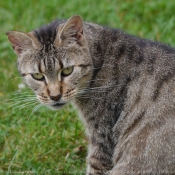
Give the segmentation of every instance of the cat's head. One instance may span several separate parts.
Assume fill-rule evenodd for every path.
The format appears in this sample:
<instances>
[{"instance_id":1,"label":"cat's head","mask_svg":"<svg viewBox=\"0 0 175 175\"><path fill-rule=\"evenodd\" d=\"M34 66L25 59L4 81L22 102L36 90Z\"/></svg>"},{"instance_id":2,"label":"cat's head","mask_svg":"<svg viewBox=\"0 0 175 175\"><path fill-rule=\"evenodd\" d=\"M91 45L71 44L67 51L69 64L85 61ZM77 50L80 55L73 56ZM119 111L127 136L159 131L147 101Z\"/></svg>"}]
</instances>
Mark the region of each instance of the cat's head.
<instances>
[{"instance_id":1,"label":"cat's head","mask_svg":"<svg viewBox=\"0 0 175 175\"><path fill-rule=\"evenodd\" d=\"M53 109L57 109L76 97L87 87L92 74L92 60L89 52L88 45L85 34L83 32L83 24L82 19L78 16L73 16L66 22L58 23L60 22L56 21L48 25L34 31L27 33L25 33L14 31L7 32L8 38L11 43L15 53L18 57L18 69L21 75L23 76L26 83L36 94L39 101L43 104Z\"/></svg>"}]
</instances>

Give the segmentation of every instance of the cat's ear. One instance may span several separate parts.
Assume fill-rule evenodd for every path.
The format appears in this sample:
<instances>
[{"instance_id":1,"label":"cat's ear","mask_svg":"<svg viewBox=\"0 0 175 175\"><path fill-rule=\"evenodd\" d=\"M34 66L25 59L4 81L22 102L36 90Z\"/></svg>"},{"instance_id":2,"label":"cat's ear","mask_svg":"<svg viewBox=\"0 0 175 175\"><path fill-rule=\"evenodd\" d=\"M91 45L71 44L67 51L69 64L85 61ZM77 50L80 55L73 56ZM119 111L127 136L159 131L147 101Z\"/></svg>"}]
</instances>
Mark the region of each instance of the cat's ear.
<instances>
[{"instance_id":1,"label":"cat's ear","mask_svg":"<svg viewBox=\"0 0 175 175\"><path fill-rule=\"evenodd\" d=\"M15 53L19 56L20 54L29 49L33 47L34 46L34 42L30 36L28 35L30 34L14 31L8 31L10 32L6 32L6 36L7 35L9 40L11 43Z\"/></svg>"},{"instance_id":2,"label":"cat's ear","mask_svg":"<svg viewBox=\"0 0 175 175\"><path fill-rule=\"evenodd\" d=\"M64 42L65 40L66 42L67 43L76 42L80 45L83 45L83 38L84 40L83 31L83 22L81 17L76 15L72 17L61 27L61 29L57 32L59 32L58 35L60 40Z\"/></svg>"}]
</instances>

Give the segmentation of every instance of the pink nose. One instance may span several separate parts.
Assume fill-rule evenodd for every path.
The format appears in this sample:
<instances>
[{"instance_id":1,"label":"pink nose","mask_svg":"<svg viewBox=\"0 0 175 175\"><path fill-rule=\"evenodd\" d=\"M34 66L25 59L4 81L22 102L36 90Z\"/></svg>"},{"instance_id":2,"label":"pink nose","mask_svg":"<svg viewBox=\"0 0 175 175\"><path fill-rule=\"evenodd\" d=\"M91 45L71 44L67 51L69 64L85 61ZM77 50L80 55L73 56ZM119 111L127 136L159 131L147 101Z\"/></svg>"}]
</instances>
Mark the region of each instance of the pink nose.
<instances>
[{"instance_id":1,"label":"pink nose","mask_svg":"<svg viewBox=\"0 0 175 175\"><path fill-rule=\"evenodd\" d=\"M56 95L58 96L50 96L50 99L56 101L57 101L61 98L61 94Z\"/></svg>"}]
</instances>

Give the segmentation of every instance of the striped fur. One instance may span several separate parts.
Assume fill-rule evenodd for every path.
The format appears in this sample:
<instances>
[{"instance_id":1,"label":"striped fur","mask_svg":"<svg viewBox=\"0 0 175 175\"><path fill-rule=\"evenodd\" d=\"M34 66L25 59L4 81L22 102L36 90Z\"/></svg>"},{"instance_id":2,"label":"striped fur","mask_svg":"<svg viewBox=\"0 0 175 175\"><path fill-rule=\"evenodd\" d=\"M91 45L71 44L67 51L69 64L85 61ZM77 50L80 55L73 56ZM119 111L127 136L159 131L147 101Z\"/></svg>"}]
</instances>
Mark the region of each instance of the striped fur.
<instances>
[{"instance_id":1,"label":"striped fur","mask_svg":"<svg viewBox=\"0 0 175 175\"><path fill-rule=\"evenodd\" d=\"M85 22L78 16L74 16L68 20L57 20L47 25L28 33L17 32L13 31L7 33L9 39L18 57L18 68L25 81L28 85L36 94L38 99L42 104L54 109L58 109L71 100L79 111L84 123L89 143L87 161L87 175L112 175L175 174L175 67L175 49L163 44L135 37L116 29L105 28L95 24ZM31 75L36 73L40 73L44 75L44 80L40 81L34 80ZM63 71L66 67L73 71L67 76L63 76Z\"/></svg>"}]
</instances>

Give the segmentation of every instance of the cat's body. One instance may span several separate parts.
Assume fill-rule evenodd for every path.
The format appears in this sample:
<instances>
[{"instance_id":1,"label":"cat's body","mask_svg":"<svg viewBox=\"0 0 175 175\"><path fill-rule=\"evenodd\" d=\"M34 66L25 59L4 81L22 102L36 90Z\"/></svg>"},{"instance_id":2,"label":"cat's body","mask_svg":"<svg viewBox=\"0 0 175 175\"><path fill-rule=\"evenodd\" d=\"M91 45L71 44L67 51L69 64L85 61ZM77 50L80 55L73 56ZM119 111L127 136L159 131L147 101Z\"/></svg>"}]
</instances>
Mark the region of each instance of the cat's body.
<instances>
[{"instance_id":1,"label":"cat's body","mask_svg":"<svg viewBox=\"0 0 175 175\"><path fill-rule=\"evenodd\" d=\"M83 119L86 129L86 133L89 140L89 144L87 160L87 175L106 174L112 175L149 174L175 174L175 67L175 50L165 45L147 40L140 39L126 34L120 31L102 27L98 25L84 22L84 24L79 16L74 16L67 21L56 21L48 25L27 34L18 32L9 32L7 33L15 51L18 56L18 68L29 87L33 89L38 96L39 101L52 108L58 108L69 101L72 100L77 107Z\"/></svg>"}]
</instances>

